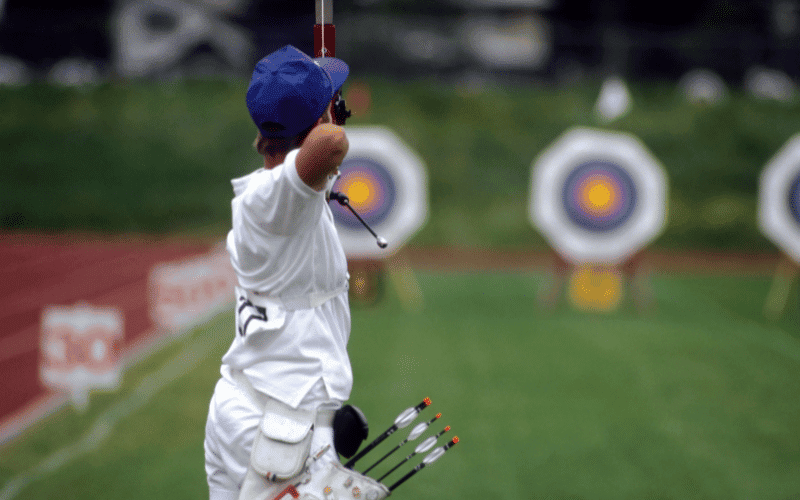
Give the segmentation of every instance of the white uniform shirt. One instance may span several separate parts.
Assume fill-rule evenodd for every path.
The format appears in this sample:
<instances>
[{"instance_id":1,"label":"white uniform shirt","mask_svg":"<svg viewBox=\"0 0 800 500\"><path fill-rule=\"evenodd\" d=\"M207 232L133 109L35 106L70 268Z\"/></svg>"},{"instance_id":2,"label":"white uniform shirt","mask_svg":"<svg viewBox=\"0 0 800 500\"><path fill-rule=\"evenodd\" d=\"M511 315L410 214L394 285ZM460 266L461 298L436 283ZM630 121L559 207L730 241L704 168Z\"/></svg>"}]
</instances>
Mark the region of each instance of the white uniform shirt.
<instances>
[{"instance_id":1,"label":"white uniform shirt","mask_svg":"<svg viewBox=\"0 0 800 500\"><path fill-rule=\"evenodd\" d=\"M286 157L284 163L271 169L260 169L246 176L232 180L235 196L232 202L232 229L227 236L227 249L238 278L237 297L237 331L232 345L222 359L222 375L230 380L230 369L242 370L255 389L295 407L321 379L330 398L346 402L352 388L352 372L346 348L350 331L350 313L347 292L347 263L324 192L315 191L299 178L295 164L298 150L293 150ZM278 298L287 306L257 307L258 301L248 302L244 296ZM311 297L331 293L336 296L313 308L296 305Z\"/></svg>"}]
</instances>

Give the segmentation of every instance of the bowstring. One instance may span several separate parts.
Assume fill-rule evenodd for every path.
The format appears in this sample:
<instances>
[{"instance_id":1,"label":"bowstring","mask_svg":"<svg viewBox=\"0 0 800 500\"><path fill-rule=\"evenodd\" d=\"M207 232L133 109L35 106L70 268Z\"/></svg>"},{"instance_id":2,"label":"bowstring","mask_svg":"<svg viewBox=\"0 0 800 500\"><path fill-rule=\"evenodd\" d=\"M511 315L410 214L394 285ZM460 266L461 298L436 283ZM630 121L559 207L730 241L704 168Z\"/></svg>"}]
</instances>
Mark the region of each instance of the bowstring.
<instances>
[{"instance_id":1,"label":"bowstring","mask_svg":"<svg viewBox=\"0 0 800 500\"><path fill-rule=\"evenodd\" d=\"M326 57L326 52L324 32L325 20L325 9L324 11L325 0L321 0L321 57Z\"/></svg>"}]
</instances>

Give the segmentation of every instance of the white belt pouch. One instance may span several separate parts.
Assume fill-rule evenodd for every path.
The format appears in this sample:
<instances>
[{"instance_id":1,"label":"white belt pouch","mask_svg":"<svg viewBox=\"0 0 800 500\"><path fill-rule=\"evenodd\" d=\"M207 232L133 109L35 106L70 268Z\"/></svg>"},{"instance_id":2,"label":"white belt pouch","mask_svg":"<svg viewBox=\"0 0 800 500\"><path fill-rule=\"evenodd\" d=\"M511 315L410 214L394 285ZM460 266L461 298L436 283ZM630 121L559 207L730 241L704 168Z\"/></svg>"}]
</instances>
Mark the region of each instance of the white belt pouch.
<instances>
[{"instance_id":1,"label":"white belt pouch","mask_svg":"<svg viewBox=\"0 0 800 500\"><path fill-rule=\"evenodd\" d=\"M253 446L251 457L251 465L255 472L271 482L281 482L295 477L303 472L309 455L316 413L314 410L295 409L269 397Z\"/></svg>"},{"instance_id":2,"label":"white belt pouch","mask_svg":"<svg viewBox=\"0 0 800 500\"><path fill-rule=\"evenodd\" d=\"M326 465L326 469L315 475L306 481L297 488L297 492L302 494L300 500L342 499L379 500L384 499L391 494L386 486L371 478L346 468L338 463L331 463Z\"/></svg>"}]
</instances>

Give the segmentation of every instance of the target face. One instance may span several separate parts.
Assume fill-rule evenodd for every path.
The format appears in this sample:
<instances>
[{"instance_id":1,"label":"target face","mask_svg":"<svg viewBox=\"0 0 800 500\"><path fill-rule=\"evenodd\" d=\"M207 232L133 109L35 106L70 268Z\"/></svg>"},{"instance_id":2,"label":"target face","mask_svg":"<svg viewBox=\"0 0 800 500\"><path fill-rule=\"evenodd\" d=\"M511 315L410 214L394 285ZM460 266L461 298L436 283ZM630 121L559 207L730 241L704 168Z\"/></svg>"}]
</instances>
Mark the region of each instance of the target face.
<instances>
[{"instance_id":1,"label":"target face","mask_svg":"<svg viewBox=\"0 0 800 500\"><path fill-rule=\"evenodd\" d=\"M349 203L370 226L374 227L384 222L390 214L396 202L396 186L391 174L384 166L368 158L354 157L345 160L340 167L341 176L334 185L333 190L345 194L349 199ZM330 205L337 223L352 229L365 229L358 219L345 207L337 203Z\"/></svg>"},{"instance_id":2,"label":"target face","mask_svg":"<svg viewBox=\"0 0 800 500\"><path fill-rule=\"evenodd\" d=\"M767 164L761 174L759 190L759 225L763 234L768 238L785 253L796 262L800 263L800 133L789 140L784 146Z\"/></svg>"},{"instance_id":3,"label":"target face","mask_svg":"<svg viewBox=\"0 0 800 500\"><path fill-rule=\"evenodd\" d=\"M636 204L636 190L633 181L626 171L613 163L596 161L579 166L570 173L564 185L562 196L565 211L574 224L587 230L601 232L615 229L623 225L630 217Z\"/></svg>"},{"instance_id":4,"label":"target face","mask_svg":"<svg viewBox=\"0 0 800 500\"><path fill-rule=\"evenodd\" d=\"M574 264L591 263L619 264L649 242L663 229L666 217L666 176L660 164L635 137L625 134L579 128L566 132L540 155L533 164L529 214L532 221L564 259Z\"/></svg>"},{"instance_id":5,"label":"target face","mask_svg":"<svg viewBox=\"0 0 800 500\"><path fill-rule=\"evenodd\" d=\"M339 169L341 175L332 188L348 197L350 205L378 235L389 241L386 249L377 247L376 240L349 209L334 201L329 203L345 253L351 258L384 258L393 254L424 224L428 213L427 172L421 159L390 130L382 127L347 127L346 131L350 145L348 153Z\"/></svg>"},{"instance_id":6,"label":"target face","mask_svg":"<svg viewBox=\"0 0 800 500\"><path fill-rule=\"evenodd\" d=\"M791 217L796 225L800 226L800 175L797 175L791 185L787 194L787 203Z\"/></svg>"}]
</instances>

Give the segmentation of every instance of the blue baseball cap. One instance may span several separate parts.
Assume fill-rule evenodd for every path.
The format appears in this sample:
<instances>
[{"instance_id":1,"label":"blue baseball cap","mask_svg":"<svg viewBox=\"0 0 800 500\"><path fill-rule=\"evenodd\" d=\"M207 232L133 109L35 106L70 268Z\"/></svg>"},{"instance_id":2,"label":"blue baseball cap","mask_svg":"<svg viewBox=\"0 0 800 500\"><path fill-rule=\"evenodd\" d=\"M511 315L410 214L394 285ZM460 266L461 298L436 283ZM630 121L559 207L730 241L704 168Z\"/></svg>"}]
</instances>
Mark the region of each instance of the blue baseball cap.
<instances>
[{"instance_id":1,"label":"blue baseball cap","mask_svg":"<svg viewBox=\"0 0 800 500\"><path fill-rule=\"evenodd\" d=\"M348 77L349 71L348 65L340 59L332 57L318 57L313 60L322 67L329 75L332 81L335 92L339 91Z\"/></svg>"},{"instance_id":2,"label":"blue baseball cap","mask_svg":"<svg viewBox=\"0 0 800 500\"><path fill-rule=\"evenodd\" d=\"M260 60L255 67L246 96L246 103L252 119L263 136L289 138L295 136L313 124L324 112L336 92L341 88L349 73L349 67L342 61L335 58L323 58L313 59L292 45L286 45Z\"/></svg>"}]
</instances>

